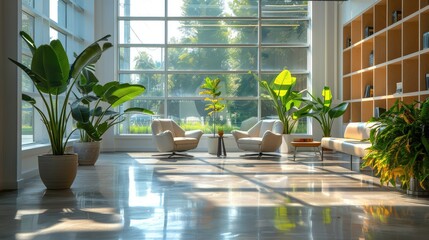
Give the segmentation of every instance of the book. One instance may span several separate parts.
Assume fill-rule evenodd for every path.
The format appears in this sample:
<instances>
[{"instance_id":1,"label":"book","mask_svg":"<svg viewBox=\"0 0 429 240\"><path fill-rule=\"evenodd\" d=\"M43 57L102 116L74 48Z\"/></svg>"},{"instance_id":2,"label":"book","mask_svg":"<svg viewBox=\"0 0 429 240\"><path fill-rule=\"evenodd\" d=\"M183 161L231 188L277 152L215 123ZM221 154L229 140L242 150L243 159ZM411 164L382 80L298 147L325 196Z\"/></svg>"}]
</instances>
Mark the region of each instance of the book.
<instances>
[{"instance_id":1,"label":"book","mask_svg":"<svg viewBox=\"0 0 429 240\"><path fill-rule=\"evenodd\" d=\"M373 93L373 86L371 85L366 85L365 89L364 98L372 97L373 96L372 91Z\"/></svg>"},{"instance_id":2,"label":"book","mask_svg":"<svg viewBox=\"0 0 429 240\"><path fill-rule=\"evenodd\" d=\"M429 90L429 73L426 73L425 77L426 89L427 90Z\"/></svg>"},{"instance_id":3,"label":"book","mask_svg":"<svg viewBox=\"0 0 429 240\"><path fill-rule=\"evenodd\" d=\"M374 116L374 117L379 118L381 114L383 114L385 111L386 113L386 109L381 107L375 107Z\"/></svg>"}]
</instances>

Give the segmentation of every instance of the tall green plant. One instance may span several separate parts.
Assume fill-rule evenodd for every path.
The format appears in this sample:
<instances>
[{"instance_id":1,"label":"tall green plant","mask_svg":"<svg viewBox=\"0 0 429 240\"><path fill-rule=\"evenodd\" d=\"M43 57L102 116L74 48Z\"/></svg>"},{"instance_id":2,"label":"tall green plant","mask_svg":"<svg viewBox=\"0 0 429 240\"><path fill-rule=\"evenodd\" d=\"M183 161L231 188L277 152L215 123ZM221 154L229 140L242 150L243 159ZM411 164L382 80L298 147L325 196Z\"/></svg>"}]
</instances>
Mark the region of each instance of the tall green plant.
<instances>
[{"instance_id":1,"label":"tall green plant","mask_svg":"<svg viewBox=\"0 0 429 240\"><path fill-rule=\"evenodd\" d=\"M223 98L220 97L221 93L219 83L220 85L221 80L218 78L212 79L208 77L206 77L204 83L199 87L204 90L199 93L200 95L204 95L208 96L204 99L207 103L205 109L207 112L208 110L208 115L212 117L213 123L213 136L215 136L216 130L215 128L216 126L215 122L216 114L221 111L225 108L225 104L222 103L223 99Z\"/></svg>"},{"instance_id":2,"label":"tall green plant","mask_svg":"<svg viewBox=\"0 0 429 240\"><path fill-rule=\"evenodd\" d=\"M73 119L77 121L77 128L80 129L80 137L82 142L100 141L104 133L113 126L125 121L124 115L130 112L134 112L148 114L153 114L153 112L144 108L133 107L125 109L122 113L117 112L113 109L124 103L132 100L144 93L145 89L144 85L113 82L109 82L103 85L98 84L99 81L95 75L93 67L88 67L82 71L82 74L80 75L78 84L76 85L81 97L76 96L77 100L71 105Z\"/></svg>"},{"instance_id":3,"label":"tall green plant","mask_svg":"<svg viewBox=\"0 0 429 240\"><path fill-rule=\"evenodd\" d=\"M67 144L72 132L67 135L66 127L70 116L70 108L68 108L70 95L75 84L82 70L88 66L98 61L104 51L113 46L110 42L106 42L102 46L98 43L102 41L107 41L110 36L110 34L96 41L81 52L70 67L67 54L59 40L54 40L47 44L37 47L32 38L26 32L20 32L20 35L31 51L32 55L31 66L30 68L12 59L8 58L26 73L32 81L42 100L41 104L37 103L35 99L26 94L22 94L22 100L27 102L33 106L40 115L41 119L47 130L53 155L63 155Z\"/></svg>"},{"instance_id":4,"label":"tall green plant","mask_svg":"<svg viewBox=\"0 0 429 240\"><path fill-rule=\"evenodd\" d=\"M300 110L298 109L303 101L302 96L304 90L299 92L294 90L296 83L296 78L291 75L290 71L284 70L278 74L274 80L270 83L264 80L259 81L261 87L265 89L269 94L268 98L271 99L280 121L283 123L284 129L284 134L290 134L293 132L298 121L301 116L310 110L309 106L305 106Z\"/></svg>"},{"instance_id":5,"label":"tall green plant","mask_svg":"<svg viewBox=\"0 0 429 240\"><path fill-rule=\"evenodd\" d=\"M378 118L376 118L370 120L377 123L370 133L370 141L372 145L368 150L366 155L363 159L363 166L368 166L372 167L380 178L381 184L390 183L395 186L397 178L401 181L403 189L409 187L410 179L415 178L424 189L427 185L426 182L429 176L429 101L427 100L421 103L406 104L406 103L397 101L392 107ZM420 104L420 109L417 105Z\"/></svg>"},{"instance_id":6,"label":"tall green plant","mask_svg":"<svg viewBox=\"0 0 429 240\"><path fill-rule=\"evenodd\" d=\"M346 111L348 106L347 102L340 103L340 104L332 108L332 94L330 88L326 85L322 91L322 98L312 96L312 94L308 93L311 97L311 100L307 100L305 101L308 106L311 106L311 111L306 114L303 114L303 116L309 116L315 119L319 124L323 132L323 137L330 137L333 124L335 119L343 115Z\"/></svg>"}]
</instances>

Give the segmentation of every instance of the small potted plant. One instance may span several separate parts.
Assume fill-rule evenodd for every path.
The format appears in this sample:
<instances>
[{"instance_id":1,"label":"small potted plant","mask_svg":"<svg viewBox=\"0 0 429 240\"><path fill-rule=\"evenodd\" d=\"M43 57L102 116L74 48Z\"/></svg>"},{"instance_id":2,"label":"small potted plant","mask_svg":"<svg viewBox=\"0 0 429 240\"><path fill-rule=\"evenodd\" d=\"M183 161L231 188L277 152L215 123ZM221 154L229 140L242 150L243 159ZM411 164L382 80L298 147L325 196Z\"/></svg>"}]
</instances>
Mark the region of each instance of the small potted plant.
<instances>
[{"instance_id":1,"label":"small potted plant","mask_svg":"<svg viewBox=\"0 0 429 240\"><path fill-rule=\"evenodd\" d=\"M207 103L205 109L208 113L208 115L212 117L213 131L213 136L209 142L208 146L209 148L209 153L214 154L217 152L216 148L217 144L216 139L216 117L217 113L221 111L225 108L225 104L222 103L223 99L220 97L221 93L219 85L221 81L218 77L213 79L206 77L204 83L199 87L204 90L199 93L201 95L206 95L205 99L204 99Z\"/></svg>"},{"instance_id":2,"label":"small potted plant","mask_svg":"<svg viewBox=\"0 0 429 240\"><path fill-rule=\"evenodd\" d=\"M12 59L8 58L27 74L32 81L42 101L37 103L36 99L26 94L22 94L22 100L27 102L32 105L39 114L42 121L46 128L50 142L52 154L43 155L38 157L39 174L43 182L48 189L65 189L70 188L75 178L77 172L78 158L77 154L70 154L66 153L66 149L68 141L73 132L67 133L67 126L70 115L69 100L73 89L82 70L86 68L88 65L93 64L100 58L103 52L112 47L111 43L107 42L102 45L98 42L107 41L110 36L110 34L96 41L81 52L76 58L74 62L70 66L67 54L63 46L59 40L53 40L48 44L37 46L29 35L24 32L20 32L20 35L31 51L32 55L31 66L27 66Z\"/></svg>"},{"instance_id":3,"label":"small potted plant","mask_svg":"<svg viewBox=\"0 0 429 240\"><path fill-rule=\"evenodd\" d=\"M363 167L368 166L374 169L375 173L379 176L381 184L389 183L395 186L399 180L402 188L407 190L407 193L414 195L428 195L429 168L429 100L423 101L425 102L408 104L398 101L388 110L377 118L370 119L372 122L376 122L375 126L371 129L370 136L371 147L367 149L367 153L363 160Z\"/></svg>"},{"instance_id":4,"label":"small potted plant","mask_svg":"<svg viewBox=\"0 0 429 240\"><path fill-rule=\"evenodd\" d=\"M77 122L76 126L80 131L80 141L73 144L74 150L79 155L79 165L94 165L98 158L100 150L100 144L104 133L112 127L124 121L126 113L132 112L148 114L153 114L152 111L142 108L135 107L126 109L121 113L115 111L114 108L134 99L144 93L145 89L144 85L113 82L109 82L103 85L99 84L93 67L88 67L82 71L82 73L76 86L81 96L77 98L71 106L72 114L73 119Z\"/></svg>"}]
</instances>

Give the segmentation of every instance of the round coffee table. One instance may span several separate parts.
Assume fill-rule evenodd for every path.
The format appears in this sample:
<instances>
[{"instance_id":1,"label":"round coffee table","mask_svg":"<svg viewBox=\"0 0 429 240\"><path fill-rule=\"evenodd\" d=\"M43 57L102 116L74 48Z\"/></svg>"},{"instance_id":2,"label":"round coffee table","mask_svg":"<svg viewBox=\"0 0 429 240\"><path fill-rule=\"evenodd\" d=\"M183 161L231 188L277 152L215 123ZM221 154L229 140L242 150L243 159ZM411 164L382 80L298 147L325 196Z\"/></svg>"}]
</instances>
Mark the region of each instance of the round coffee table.
<instances>
[{"instance_id":1,"label":"round coffee table","mask_svg":"<svg viewBox=\"0 0 429 240\"><path fill-rule=\"evenodd\" d=\"M291 145L294 146L294 156L293 160L295 161L296 154L297 148L302 147L312 147L316 155L317 155L318 152L320 156L320 150L319 148L321 144L322 143L318 141L302 142L298 142L295 141L291 142Z\"/></svg>"}]
</instances>

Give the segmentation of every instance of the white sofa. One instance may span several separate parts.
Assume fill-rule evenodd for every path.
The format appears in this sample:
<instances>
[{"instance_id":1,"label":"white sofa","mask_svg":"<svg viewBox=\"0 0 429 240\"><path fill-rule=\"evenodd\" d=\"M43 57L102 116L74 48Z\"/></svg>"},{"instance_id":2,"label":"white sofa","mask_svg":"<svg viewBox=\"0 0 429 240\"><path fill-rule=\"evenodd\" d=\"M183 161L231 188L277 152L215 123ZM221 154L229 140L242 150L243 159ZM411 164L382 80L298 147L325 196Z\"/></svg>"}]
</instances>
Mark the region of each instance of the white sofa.
<instances>
[{"instance_id":1,"label":"white sofa","mask_svg":"<svg viewBox=\"0 0 429 240\"><path fill-rule=\"evenodd\" d=\"M372 145L369 141L371 127L376 123L356 122L352 123L348 123L344 133L344 137L340 138L334 137L323 137L321 141L322 151L322 160L323 162L324 149L330 149L348 154L350 155L350 160L351 168L352 170L352 159L354 155L360 158L360 159L364 157L366 153L366 149Z\"/></svg>"}]
</instances>

